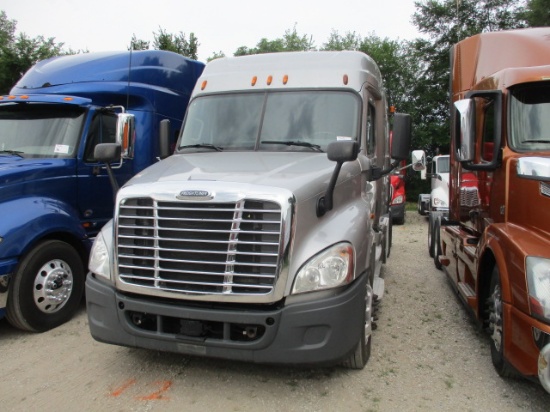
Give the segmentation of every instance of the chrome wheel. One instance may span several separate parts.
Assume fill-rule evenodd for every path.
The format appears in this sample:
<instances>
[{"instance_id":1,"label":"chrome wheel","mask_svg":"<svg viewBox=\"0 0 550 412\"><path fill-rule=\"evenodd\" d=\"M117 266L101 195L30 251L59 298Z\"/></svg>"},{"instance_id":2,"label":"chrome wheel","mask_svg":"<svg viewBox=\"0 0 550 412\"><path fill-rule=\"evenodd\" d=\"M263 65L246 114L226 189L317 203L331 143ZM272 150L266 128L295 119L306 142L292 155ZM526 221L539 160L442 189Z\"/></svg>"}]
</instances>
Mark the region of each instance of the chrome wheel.
<instances>
[{"instance_id":1,"label":"chrome wheel","mask_svg":"<svg viewBox=\"0 0 550 412\"><path fill-rule=\"evenodd\" d=\"M39 270L35 277L34 286L34 291L33 295L35 303L38 309L45 313L54 313L61 309L67 302L71 295L73 284L73 275L70 266L64 261L60 259L55 259L45 263Z\"/></svg>"}]
</instances>

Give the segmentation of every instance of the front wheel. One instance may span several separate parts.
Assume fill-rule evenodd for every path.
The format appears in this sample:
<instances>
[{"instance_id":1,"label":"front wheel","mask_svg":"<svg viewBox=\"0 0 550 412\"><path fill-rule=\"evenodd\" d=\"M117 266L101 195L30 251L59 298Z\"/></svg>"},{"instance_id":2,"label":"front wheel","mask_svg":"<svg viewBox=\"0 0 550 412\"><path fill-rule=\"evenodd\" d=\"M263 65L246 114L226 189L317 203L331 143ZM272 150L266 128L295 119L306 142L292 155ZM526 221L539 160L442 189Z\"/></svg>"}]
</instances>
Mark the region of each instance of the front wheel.
<instances>
[{"instance_id":1,"label":"front wheel","mask_svg":"<svg viewBox=\"0 0 550 412\"><path fill-rule=\"evenodd\" d=\"M429 255L432 259L434 255L434 251L433 244L434 246L433 240L434 220L434 215L435 214L431 213L428 218L428 247Z\"/></svg>"},{"instance_id":2,"label":"front wheel","mask_svg":"<svg viewBox=\"0 0 550 412\"><path fill-rule=\"evenodd\" d=\"M42 332L57 327L70 319L80 304L83 294L85 278L84 266L80 256L74 248L65 242L54 240L50 240L41 243L28 253L21 262L10 285L10 291L8 295L7 318L12 325L20 329L35 332Z\"/></svg>"},{"instance_id":3,"label":"front wheel","mask_svg":"<svg viewBox=\"0 0 550 412\"><path fill-rule=\"evenodd\" d=\"M433 229L432 241L433 255L434 264L436 268L440 270L442 269L442 265L439 259L439 257L442 253L440 233L440 220L437 216L434 220Z\"/></svg>"},{"instance_id":4,"label":"front wheel","mask_svg":"<svg viewBox=\"0 0 550 412\"><path fill-rule=\"evenodd\" d=\"M497 266L495 265L492 273L490 287L490 295L487 301L487 311L489 315L488 322L488 329L491 339L491 359L494 367L500 376L506 378L511 378L517 376L517 372L509 365L504 356L504 336L505 338L503 304L502 300L500 274Z\"/></svg>"},{"instance_id":5,"label":"front wheel","mask_svg":"<svg viewBox=\"0 0 550 412\"><path fill-rule=\"evenodd\" d=\"M354 350L343 363L344 366L351 369L363 369L370 357L371 351L372 320L373 318L373 302L374 296L372 286L368 283L365 299L365 308L363 329L359 341Z\"/></svg>"}]
</instances>

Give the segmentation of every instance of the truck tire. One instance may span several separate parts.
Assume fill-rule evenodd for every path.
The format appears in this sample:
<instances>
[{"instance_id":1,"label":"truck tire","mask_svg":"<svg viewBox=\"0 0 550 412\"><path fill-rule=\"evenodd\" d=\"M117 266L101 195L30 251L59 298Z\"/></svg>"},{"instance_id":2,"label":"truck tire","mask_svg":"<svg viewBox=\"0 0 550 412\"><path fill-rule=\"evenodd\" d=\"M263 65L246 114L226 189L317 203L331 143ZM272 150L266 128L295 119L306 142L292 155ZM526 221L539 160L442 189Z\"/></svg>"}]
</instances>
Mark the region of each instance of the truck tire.
<instances>
[{"instance_id":1,"label":"truck tire","mask_svg":"<svg viewBox=\"0 0 550 412\"><path fill-rule=\"evenodd\" d=\"M382 261L383 263L387 263L387 261L390 255L392 243L392 237L393 225L392 221L391 214L390 215L389 221L388 225L383 246Z\"/></svg>"},{"instance_id":2,"label":"truck tire","mask_svg":"<svg viewBox=\"0 0 550 412\"><path fill-rule=\"evenodd\" d=\"M440 220L439 216L434 216L433 233L432 238L433 258L435 267L439 270L443 269L442 268L442 264L439 260L439 256L442 252L440 237Z\"/></svg>"},{"instance_id":3,"label":"truck tire","mask_svg":"<svg viewBox=\"0 0 550 412\"><path fill-rule=\"evenodd\" d=\"M354 350L343 363L344 367L352 369L363 369L370 357L371 352L373 304L374 295L370 280L367 285L367 290L365 296L365 309L363 326L363 330L360 338Z\"/></svg>"},{"instance_id":4,"label":"truck tire","mask_svg":"<svg viewBox=\"0 0 550 412\"><path fill-rule=\"evenodd\" d=\"M85 275L83 262L77 251L67 243L56 240L48 240L39 244L23 258L10 285L7 307L7 319L14 327L33 332L42 332L56 327L66 322L71 318L81 302L84 289Z\"/></svg>"},{"instance_id":5,"label":"truck tire","mask_svg":"<svg viewBox=\"0 0 550 412\"><path fill-rule=\"evenodd\" d=\"M488 328L491 340L491 358L494 368L501 377L506 378L513 378L519 375L516 371L505 359L503 350L504 346L505 331L503 327L504 323L504 313L502 309L501 283L499 270L496 264L492 272L490 286L490 294L487 300Z\"/></svg>"},{"instance_id":6,"label":"truck tire","mask_svg":"<svg viewBox=\"0 0 550 412\"><path fill-rule=\"evenodd\" d=\"M434 254L433 244L433 233L434 227L433 223L434 217L433 213L430 213L428 219L428 249L430 257L433 258Z\"/></svg>"}]
</instances>

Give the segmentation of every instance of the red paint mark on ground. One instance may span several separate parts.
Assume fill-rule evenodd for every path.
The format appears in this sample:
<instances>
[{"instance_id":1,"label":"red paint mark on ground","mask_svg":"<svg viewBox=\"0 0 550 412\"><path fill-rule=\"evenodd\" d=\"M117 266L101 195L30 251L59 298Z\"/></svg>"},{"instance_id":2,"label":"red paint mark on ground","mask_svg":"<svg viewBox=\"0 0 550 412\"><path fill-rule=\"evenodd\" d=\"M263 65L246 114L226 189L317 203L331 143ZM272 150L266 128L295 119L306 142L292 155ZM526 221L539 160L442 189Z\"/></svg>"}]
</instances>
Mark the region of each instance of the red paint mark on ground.
<instances>
[{"instance_id":1,"label":"red paint mark on ground","mask_svg":"<svg viewBox=\"0 0 550 412\"><path fill-rule=\"evenodd\" d=\"M130 379L125 382L119 387L112 391L109 395L109 396L116 397L120 396L121 394L136 383L136 379Z\"/></svg>"},{"instance_id":2,"label":"red paint mark on ground","mask_svg":"<svg viewBox=\"0 0 550 412\"><path fill-rule=\"evenodd\" d=\"M160 386L160 389L146 396L140 397L137 399L144 400L154 400L169 399L162 394L166 392L170 389L171 385L172 387L172 382L170 381L161 381L156 383Z\"/></svg>"}]
</instances>

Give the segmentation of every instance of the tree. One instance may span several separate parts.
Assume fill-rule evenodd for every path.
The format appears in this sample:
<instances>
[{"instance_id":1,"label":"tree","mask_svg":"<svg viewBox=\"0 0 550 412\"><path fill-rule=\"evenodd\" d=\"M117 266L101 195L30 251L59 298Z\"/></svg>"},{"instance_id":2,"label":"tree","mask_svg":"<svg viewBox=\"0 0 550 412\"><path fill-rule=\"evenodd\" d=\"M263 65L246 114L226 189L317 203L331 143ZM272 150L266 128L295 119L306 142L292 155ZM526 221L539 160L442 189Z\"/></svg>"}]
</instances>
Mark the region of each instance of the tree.
<instances>
[{"instance_id":1,"label":"tree","mask_svg":"<svg viewBox=\"0 0 550 412\"><path fill-rule=\"evenodd\" d=\"M157 50L165 50L174 52L193 59L197 60L198 56L198 45L199 47L198 39L193 32L190 33L188 41L185 34L181 32L178 35L170 34L161 28L159 28L159 32L154 34L153 48Z\"/></svg>"},{"instance_id":2,"label":"tree","mask_svg":"<svg viewBox=\"0 0 550 412\"><path fill-rule=\"evenodd\" d=\"M414 2L417 9L413 16L413 22L421 33L428 37L410 42L411 54L418 63L417 81L414 82L412 91L418 98L413 122L415 126L414 147L424 149L432 156L438 146L448 151L449 135L449 98L448 94L449 72L449 51L454 44L465 38L482 32L525 27L525 21L521 18L522 9L518 0L427 0Z\"/></svg>"},{"instance_id":3,"label":"tree","mask_svg":"<svg viewBox=\"0 0 550 412\"><path fill-rule=\"evenodd\" d=\"M354 32L349 32L342 36L337 32L333 30L330 35L328 40L323 46L322 50L332 50L336 51L349 50L359 50L362 41L361 37Z\"/></svg>"},{"instance_id":4,"label":"tree","mask_svg":"<svg viewBox=\"0 0 550 412\"><path fill-rule=\"evenodd\" d=\"M240 46L233 55L237 56L266 53L292 51L305 51L316 50L311 36L297 34L296 24L292 30L287 30L282 38L279 38L274 40L270 40L263 38L258 42L255 48L249 48L245 46Z\"/></svg>"},{"instance_id":5,"label":"tree","mask_svg":"<svg viewBox=\"0 0 550 412\"><path fill-rule=\"evenodd\" d=\"M145 40L137 39L137 38L135 34L133 34L130 46L127 50L132 50L136 51L137 50L148 50L149 48L150 42Z\"/></svg>"},{"instance_id":6,"label":"tree","mask_svg":"<svg viewBox=\"0 0 550 412\"><path fill-rule=\"evenodd\" d=\"M24 33L20 33L17 37L15 34L16 26L16 21L8 19L5 12L1 10L0 15L0 93L3 94L9 93L9 91L26 71L40 60L63 54L75 54L73 50L63 51L63 43L56 43L54 38L45 39L42 35L32 39Z\"/></svg>"},{"instance_id":7,"label":"tree","mask_svg":"<svg viewBox=\"0 0 550 412\"><path fill-rule=\"evenodd\" d=\"M207 62L209 62L216 59L225 57L225 54L221 51L217 52L214 52L211 56L207 58Z\"/></svg>"},{"instance_id":8,"label":"tree","mask_svg":"<svg viewBox=\"0 0 550 412\"><path fill-rule=\"evenodd\" d=\"M528 0L527 3L524 14L522 16L531 27L541 27L550 26L550 0Z\"/></svg>"}]
</instances>

